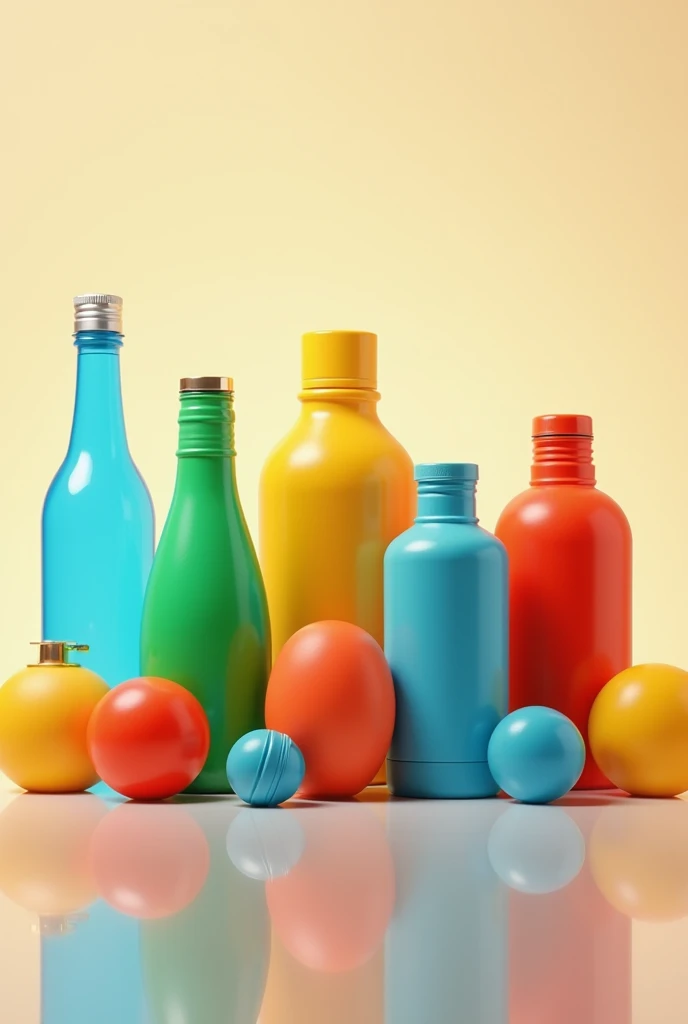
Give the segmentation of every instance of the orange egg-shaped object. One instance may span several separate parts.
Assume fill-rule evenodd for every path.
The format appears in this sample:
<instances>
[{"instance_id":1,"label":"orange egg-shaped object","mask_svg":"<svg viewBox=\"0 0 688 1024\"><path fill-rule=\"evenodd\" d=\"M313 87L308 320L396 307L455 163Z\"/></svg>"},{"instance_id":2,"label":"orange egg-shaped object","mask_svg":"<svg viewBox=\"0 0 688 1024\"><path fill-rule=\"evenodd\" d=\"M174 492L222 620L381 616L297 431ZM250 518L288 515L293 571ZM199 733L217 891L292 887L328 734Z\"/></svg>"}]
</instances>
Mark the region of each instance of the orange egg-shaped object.
<instances>
[{"instance_id":1,"label":"orange egg-shaped object","mask_svg":"<svg viewBox=\"0 0 688 1024\"><path fill-rule=\"evenodd\" d=\"M265 894L273 928L288 951L301 964L314 971L332 973L352 971L367 963L382 945L395 905L395 870L383 823L368 806L356 803L350 805L295 809L291 812L301 823L305 837L305 849L296 866L286 874L266 882Z\"/></svg>"},{"instance_id":2,"label":"orange egg-shaped object","mask_svg":"<svg viewBox=\"0 0 688 1024\"><path fill-rule=\"evenodd\" d=\"M268 685L265 710L267 727L287 734L301 750L306 764L304 779L297 795L303 798L325 797L330 798L354 796L372 782L385 759L394 732L395 698L391 673L383 652L374 638L356 625L342 621L328 620L307 625L294 634L282 648L275 662Z\"/></svg>"},{"instance_id":3,"label":"orange egg-shaped object","mask_svg":"<svg viewBox=\"0 0 688 1024\"><path fill-rule=\"evenodd\" d=\"M628 802L626 806L613 804L603 809L590 836L588 857L592 876L603 895L614 908L632 919L656 922L673 921L688 917L688 802L684 799Z\"/></svg>"}]
</instances>

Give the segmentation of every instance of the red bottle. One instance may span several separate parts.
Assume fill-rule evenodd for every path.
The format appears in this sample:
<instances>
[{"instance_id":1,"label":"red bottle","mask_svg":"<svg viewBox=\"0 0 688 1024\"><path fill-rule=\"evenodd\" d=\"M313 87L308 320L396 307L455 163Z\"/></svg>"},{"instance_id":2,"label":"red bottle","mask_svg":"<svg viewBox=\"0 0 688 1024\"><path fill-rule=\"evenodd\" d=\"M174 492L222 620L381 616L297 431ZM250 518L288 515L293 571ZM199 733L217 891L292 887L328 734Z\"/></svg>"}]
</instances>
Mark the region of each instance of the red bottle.
<instances>
[{"instance_id":1,"label":"red bottle","mask_svg":"<svg viewBox=\"0 0 688 1024\"><path fill-rule=\"evenodd\" d=\"M617 503L595 487L595 471L592 460L592 418L578 415L546 415L533 420L534 453L530 488L512 500L501 515L495 533L507 548L510 570L510 710L530 705L545 705L559 710L575 723L586 740L587 758L577 789L607 788L611 785L594 763L587 744L587 726L590 709L599 691L614 675L631 665L631 603L632 543L629 523Z\"/></svg>"}]
</instances>

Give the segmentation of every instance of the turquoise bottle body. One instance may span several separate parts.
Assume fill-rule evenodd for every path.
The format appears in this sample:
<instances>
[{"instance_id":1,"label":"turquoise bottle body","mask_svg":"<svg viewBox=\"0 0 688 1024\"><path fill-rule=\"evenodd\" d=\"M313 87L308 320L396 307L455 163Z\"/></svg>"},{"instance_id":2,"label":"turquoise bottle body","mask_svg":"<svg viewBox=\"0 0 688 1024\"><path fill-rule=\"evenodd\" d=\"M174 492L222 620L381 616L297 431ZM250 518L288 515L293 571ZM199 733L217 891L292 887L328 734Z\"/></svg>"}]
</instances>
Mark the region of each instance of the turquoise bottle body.
<instances>
[{"instance_id":1,"label":"turquoise bottle body","mask_svg":"<svg viewBox=\"0 0 688 1024\"><path fill-rule=\"evenodd\" d=\"M120 351L122 347L121 299L113 295L97 294L76 297L74 343L78 351L76 396L71 434L67 455L47 491L42 514L42 638L72 641L90 646L80 662L103 677L110 687L139 674L139 641L143 600L154 551L154 513L150 495L128 449L120 382Z\"/></svg>"},{"instance_id":2,"label":"turquoise bottle body","mask_svg":"<svg viewBox=\"0 0 688 1024\"><path fill-rule=\"evenodd\" d=\"M231 793L226 770L227 755L236 741L247 732L264 727L265 694L271 657L269 620L264 586L256 555L238 495L235 465L233 383L226 377L183 378L180 385L179 438L176 481L172 501L156 553L145 598L141 636L142 672L176 681L194 694L205 710L210 726L210 751L204 767L187 791L197 793Z\"/></svg>"},{"instance_id":3,"label":"turquoise bottle body","mask_svg":"<svg viewBox=\"0 0 688 1024\"><path fill-rule=\"evenodd\" d=\"M487 766L487 746L494 727L508 711L508 565L506 552L500 541L477 525L475 494L479 468L473 464L445 463L416 466L418 506L414 525L389 545L384 560L385 615L385 651L394 679L397 706L395 728L387 763L388 785L394 796L434 798L493 797L499 791Z\"/></svg>"}]
</instances>

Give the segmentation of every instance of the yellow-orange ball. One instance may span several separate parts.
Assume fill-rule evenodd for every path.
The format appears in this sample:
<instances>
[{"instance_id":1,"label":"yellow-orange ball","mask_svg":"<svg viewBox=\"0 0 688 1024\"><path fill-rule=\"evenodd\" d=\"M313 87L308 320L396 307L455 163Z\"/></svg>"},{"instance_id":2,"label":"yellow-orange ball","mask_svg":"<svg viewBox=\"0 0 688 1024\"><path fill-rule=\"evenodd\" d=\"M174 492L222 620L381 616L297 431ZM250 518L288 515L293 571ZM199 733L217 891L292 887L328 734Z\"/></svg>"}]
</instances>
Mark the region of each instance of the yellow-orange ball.
<instances>
[{"instance_id":1,"label":"yellow-orange ball","mask_svg":"<svg viewBox=\"0 0 688 1024\"><path fill-rule=\"evenodd\" d=\"M76 665L56 665L42 664L22 669L0 687L0 770L16 785L31 792L54 793L80 792L91 787L99 780L87 748L87 726L95 706L110 690L102 678L91 671Z\"/></svg>"},{"instance_id":2,"label":"yellow-orange ball","mask_svg":"<svg viewBox=\"0 0 688 1024\"><path fill-rule=\"evenodd\" d=\"M607 683L595 700L590 714L588 732L591 751L600 770L619 788L635 796L671 797L688 791L688 672L676 667L660 664L644 664L624 670Z\"/></svg>"}]
</instances>

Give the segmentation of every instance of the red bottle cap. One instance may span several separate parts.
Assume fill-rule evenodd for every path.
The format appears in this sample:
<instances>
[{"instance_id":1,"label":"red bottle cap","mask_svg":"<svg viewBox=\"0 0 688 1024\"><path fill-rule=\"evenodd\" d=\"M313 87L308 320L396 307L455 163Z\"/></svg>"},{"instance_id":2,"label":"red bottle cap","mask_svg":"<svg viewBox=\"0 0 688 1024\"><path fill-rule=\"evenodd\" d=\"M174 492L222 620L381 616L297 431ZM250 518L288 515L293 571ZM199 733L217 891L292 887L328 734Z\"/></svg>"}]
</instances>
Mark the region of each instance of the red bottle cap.
<instances>
[{"instance_id":1,"label":"red bottle cap","mask_svg":"<svg viewBox=\"0 0 688 1024\"><path fill-rule=\"evenodd\" d=\"M552 436L567 436L588 438L593 439L592 418L586 415L568 414L548 414L533 418L532 433L533 438Z\"/></svg>"}]
</instances>

